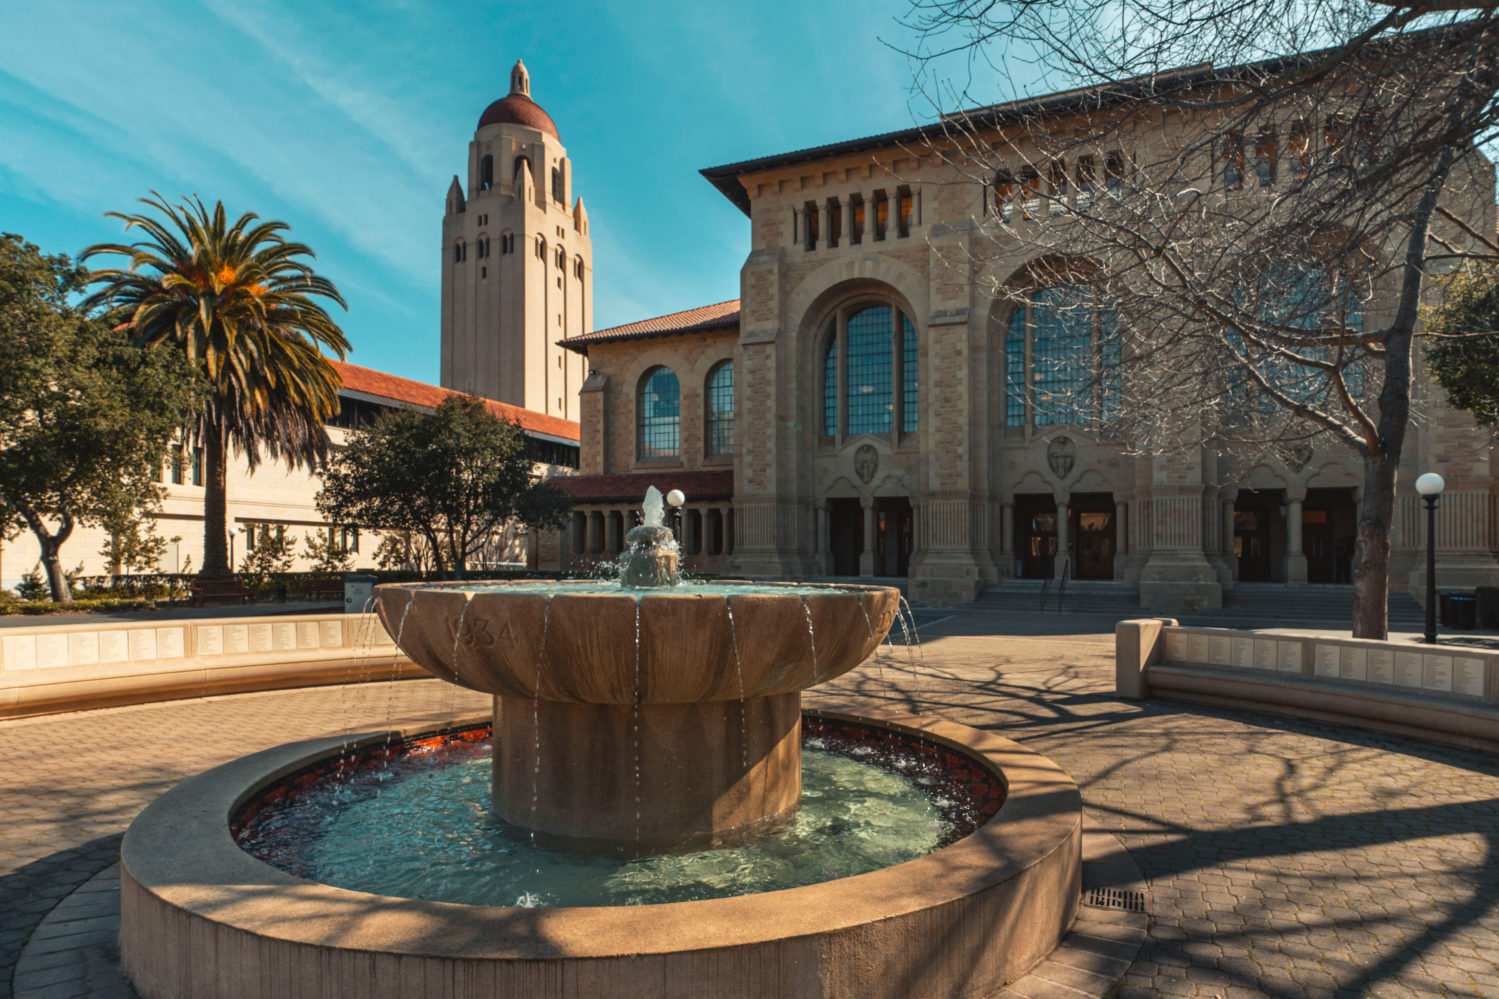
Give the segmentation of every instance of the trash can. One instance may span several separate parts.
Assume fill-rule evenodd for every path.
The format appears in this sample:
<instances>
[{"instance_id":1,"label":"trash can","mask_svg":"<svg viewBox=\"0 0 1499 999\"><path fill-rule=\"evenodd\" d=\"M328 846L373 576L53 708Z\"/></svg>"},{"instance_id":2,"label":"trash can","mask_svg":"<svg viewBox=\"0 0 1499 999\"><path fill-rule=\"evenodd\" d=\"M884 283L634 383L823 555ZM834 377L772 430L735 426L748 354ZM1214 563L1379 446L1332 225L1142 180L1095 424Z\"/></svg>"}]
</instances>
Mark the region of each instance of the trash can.
<instances>
[{"instance_id":1,"label":"trash can","mask_svg":"<svg viewBox=\"0 0 1499 999\"><path fill-rule=\"evenodd\" d=\"M377 581L377 577L368 574L354 573L347 573L343 575L344 588L344 604L346 613L360 613L364 611L372 595L373 587Z\"/></svg>"},{"instance_id":2,"label":"trash can","mask_svg":"<svg viewBox=\"0 0 1499 999\"><path fill-rule=\"evenodd\" d=\"M1475 595L1451 595L1449 605L1450 627L1457 630L1475 630L1477 621L1477 600Z\"/></svg>"}]
</instances>

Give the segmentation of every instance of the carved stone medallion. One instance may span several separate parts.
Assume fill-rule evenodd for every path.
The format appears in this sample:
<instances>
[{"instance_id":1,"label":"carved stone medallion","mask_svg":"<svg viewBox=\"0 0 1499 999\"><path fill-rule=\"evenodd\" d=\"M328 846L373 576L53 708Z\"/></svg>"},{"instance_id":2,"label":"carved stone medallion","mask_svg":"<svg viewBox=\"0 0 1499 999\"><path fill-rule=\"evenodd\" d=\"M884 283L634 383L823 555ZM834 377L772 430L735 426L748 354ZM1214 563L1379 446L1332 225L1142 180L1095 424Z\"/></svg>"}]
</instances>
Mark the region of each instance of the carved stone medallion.
<instances>
[{"instance_id":1,"label":"carved stone medallion","mask_svg":"<svg viewBox=\"0 0 1499 999\"><path fill-rule=\"evenodd\" d=\"M874 477L879 467L879 454L876 448L869 444L864 444L855 451L854 464L855 471L860 480L866 484L870 483Z\"/></svg>"},{"instance_id":2,"label":"carved stone medallion","mask_svg":"<svg viewBox=\"0 0 1499 999\"><path fill-rule=\"evenodd\" d=\"M1294 473L1298 473L1306 467L1313 455L1313 448L1311 444L1301 443L1290 448L1284 459L1286 466Z\"/></svg>"},{"instance_id":3,"label":"carved stone medallion","mask_svg":"<svg viewBox=\"0 0 1499 999\"><path fill-rule=\"evenodd\" d=\"M1062 436L1050 441L1047 450L1047 458L1049 466L1058 479L1065 480L1074 468L1076 459L1076 446L1067 436Z\"/></svg>"}]
</instances>

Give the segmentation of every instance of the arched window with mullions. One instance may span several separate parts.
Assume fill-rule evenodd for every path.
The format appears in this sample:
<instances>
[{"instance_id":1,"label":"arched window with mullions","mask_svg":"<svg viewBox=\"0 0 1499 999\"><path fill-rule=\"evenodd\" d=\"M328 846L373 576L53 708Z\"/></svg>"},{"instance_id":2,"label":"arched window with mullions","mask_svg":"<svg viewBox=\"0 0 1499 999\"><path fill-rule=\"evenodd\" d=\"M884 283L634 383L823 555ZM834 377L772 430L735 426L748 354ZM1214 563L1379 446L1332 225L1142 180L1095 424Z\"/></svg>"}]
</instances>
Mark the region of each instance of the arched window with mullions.
<instances>
[{"instance_id":1,"label":"arched window with mullions","mask_svg":"<svg viewBox=\"0 0 1499 999\"><path fill-rule=\"evenodd\" d=\"M680 391L678 378L669 367L657 367L648 371L642 379L637 394L637 459L680 458Z\"/></svg>"},{"instance_id":2,"label":"arched window with mullions","mask_svg":"<svg viewBox=\"0 0 1499 999\"><path fill-rule=\"evenodd\" d=\"M1116 312L1097 303L1092 289L1084 285L1067 284L1028 291L1011 316L1005 335L1005 422L1007 427L1043 426L1065 424L1086 426L1118 420L1120 413L1120 369L1122 350Z\"/></svg>"},{"instance_id":3,"label":"arched window with mullions","mask_svg":"<svg viewBox=\"0 0 1499 999\"><path fill-rule=\"evenodd\" d=\"M705 394L706 402L705 424L706 436L706 452L708 456L724 456L733 454L734 436L734 366L732 360L726 360L715 366L708 375Z\"/></svg>"},{"instance_id":4,"label":"arched window with mullions","mask_svg":"<svg viewBox=\"0 0 1499 999\"><path fill-rule=\"evenodd\" d=\"M915 433L919 428L919 347L915 328L909 317L891 305L858 305L839 311L827 331L822 360L823 377L822 434L829 437L863 434L886 435Z\"/></svg>"}]
</instances>

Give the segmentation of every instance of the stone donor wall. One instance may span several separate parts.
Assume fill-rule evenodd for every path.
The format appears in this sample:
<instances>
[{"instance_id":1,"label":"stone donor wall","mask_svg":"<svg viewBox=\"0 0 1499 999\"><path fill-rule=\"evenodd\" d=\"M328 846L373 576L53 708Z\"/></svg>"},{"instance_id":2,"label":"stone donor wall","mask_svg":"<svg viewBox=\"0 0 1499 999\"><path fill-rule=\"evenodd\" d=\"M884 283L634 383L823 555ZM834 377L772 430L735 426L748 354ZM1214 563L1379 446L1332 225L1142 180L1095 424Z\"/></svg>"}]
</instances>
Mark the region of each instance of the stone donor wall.
<instances>
[{"instance_id":1,"label":"stone donor wall","mask_svg":"<svg viewBox=\"0 0 1499 999\"><path fill-rule=\"evenodd\" d=\"M373 615L322 614L288 616L129 622L72 621L0 630L0 718L181 697L381 678L428 675L394 652L392 639Z\"/></svg>"},{"instance_id":2,"label":"stone donor wall","mask_svg":"<svg viewBox=\"0 0 1499 999\"><path fill-rule=\"evenodd\" d=\"M1124 697L1144 698L1156 695L1317 718L1474 748L1499 751L1499 654L1478 649L1331 637L1179 627L1173 619L1121 621L1116 628L1116 690Z\"/></svg>"}]
</instances>

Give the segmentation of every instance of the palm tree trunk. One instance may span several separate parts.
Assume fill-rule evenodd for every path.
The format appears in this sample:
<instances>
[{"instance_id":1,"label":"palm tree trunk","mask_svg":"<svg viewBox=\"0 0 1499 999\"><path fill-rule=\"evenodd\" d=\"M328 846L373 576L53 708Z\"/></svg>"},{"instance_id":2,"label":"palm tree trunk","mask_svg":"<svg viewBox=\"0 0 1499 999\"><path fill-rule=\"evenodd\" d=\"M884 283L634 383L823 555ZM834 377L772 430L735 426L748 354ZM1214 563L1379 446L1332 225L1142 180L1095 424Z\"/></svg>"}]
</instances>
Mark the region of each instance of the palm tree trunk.
<instances>
[{"instance_id":1,"label":"palm tree trunk","mask_svg":"<svg viewBox=\"0 0 1499 999\"><path fill-rule=\"evenodd\" d=\"M228 563L227 540L227 439L220 420L205 419L202 437L205 467L204 527L203 562L199 573L199 577L226 577L232 575L232 568Z\"/></svg>"}]
</instances>

